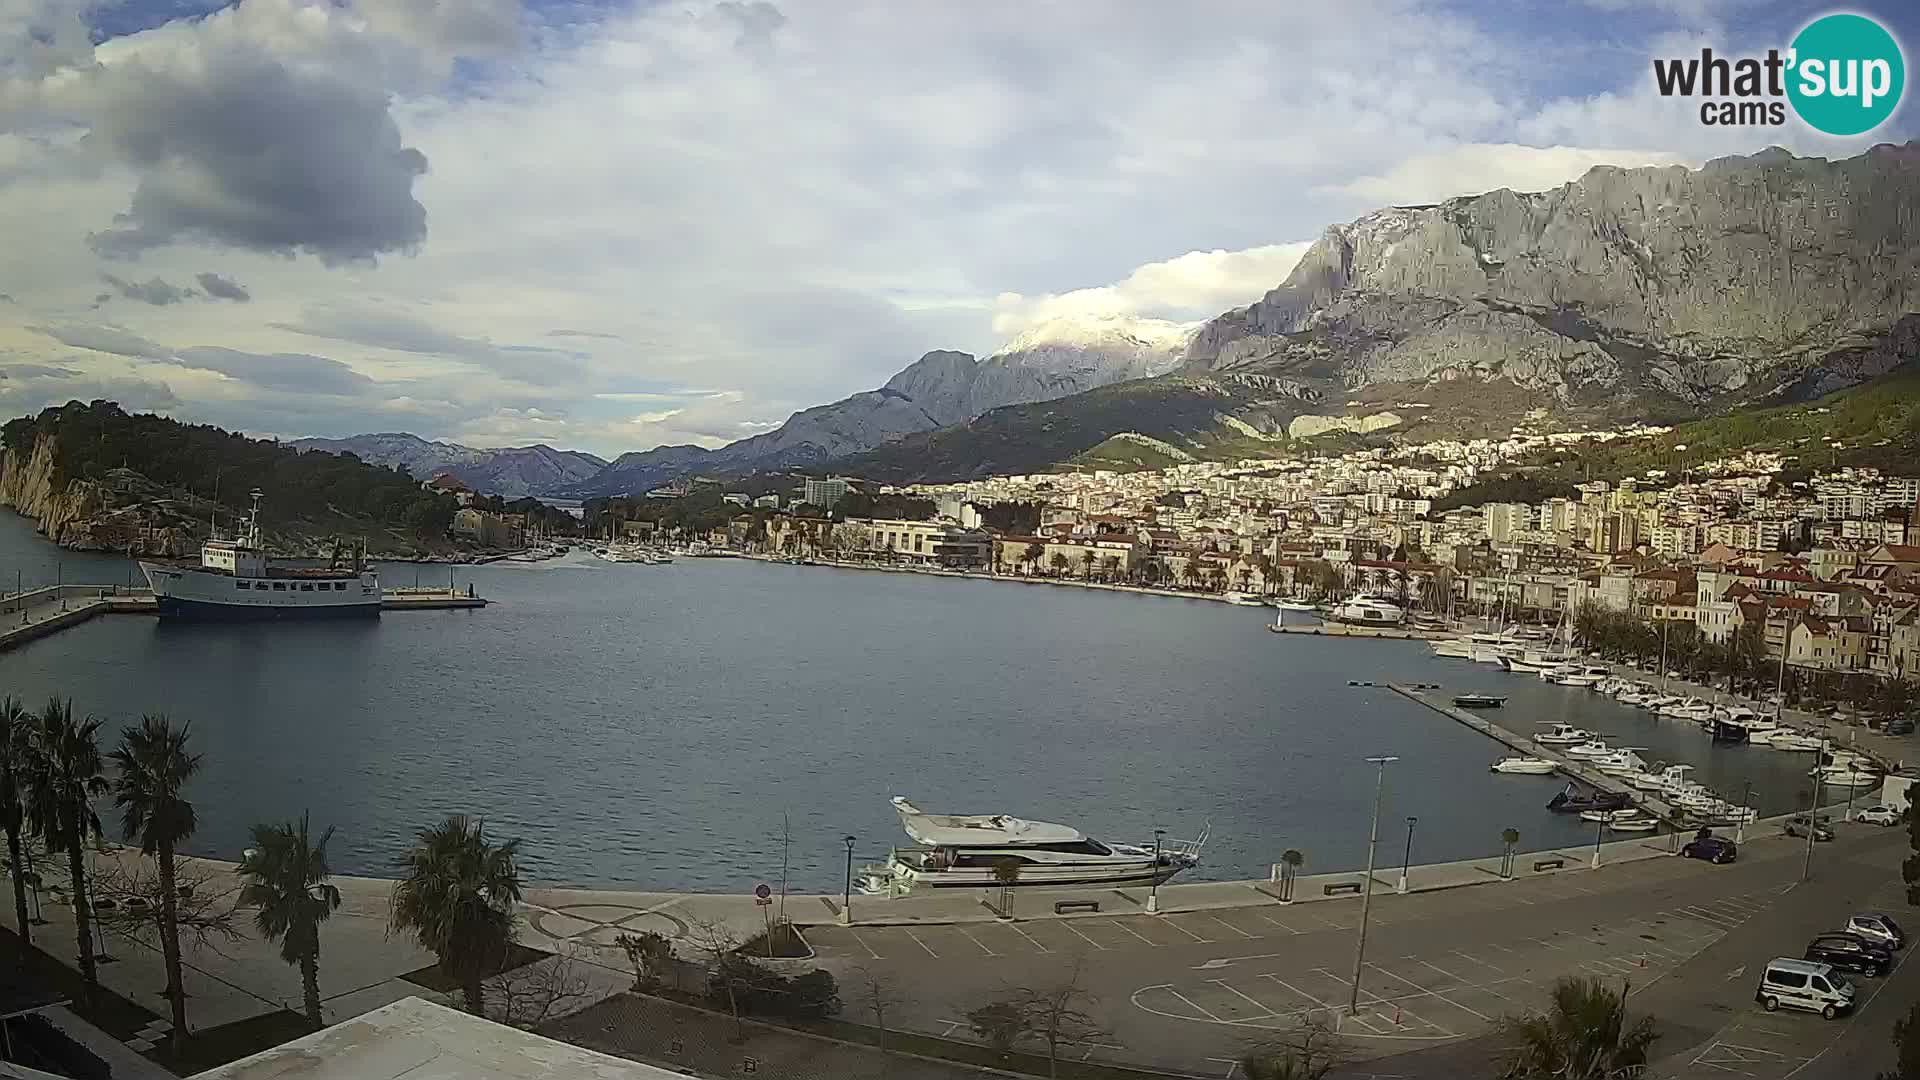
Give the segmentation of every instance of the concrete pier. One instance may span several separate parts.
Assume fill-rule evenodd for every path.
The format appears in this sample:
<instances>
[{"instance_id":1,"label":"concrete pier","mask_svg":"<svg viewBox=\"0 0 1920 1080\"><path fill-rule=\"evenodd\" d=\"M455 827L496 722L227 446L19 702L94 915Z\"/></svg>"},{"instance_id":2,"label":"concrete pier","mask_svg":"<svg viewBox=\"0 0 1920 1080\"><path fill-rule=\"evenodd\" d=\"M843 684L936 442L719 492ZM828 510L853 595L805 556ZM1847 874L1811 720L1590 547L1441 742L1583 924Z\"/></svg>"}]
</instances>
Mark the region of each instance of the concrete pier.
<instances>
[{"instance_id":1,"label":"concrete pier","mask_svg":"<svg viewBox=\"0 0 1920 1080\"><path fill-rule=\"evenodd\" d=\"M59 585L0 596L0 651L5 651L106 614L158 614L158 605L150 589L108 585ZM448 588L404 588L383 590L382 610L483 609L490 602L483 597Z\"/></svg>"},{"instance_id":2,"label":"concrete pier","mask_svg":"<svg viewBox=\"0 0 1920 1080\"><path fill-rule=\"evenodd\" d=\"M1429 640L1444 636L1424 631L1398 628L1373 627L1334 623L1319 623L1295 625L1267 624L1267 630L1275 633L1338 637L1367 638L1390 640Z\"/></svg>"},{"instance_id":3,"label":"concrete pier","mask_svg":"<svg viewBox=\"0 0 1920 1080\"><path fill-rule=\"evenodd\" d=\"M1517 733L1479 714L1456 707L1436 699L1431 692L1400 684L1389 684L1390 689L1497 741L1525 755L1552 761L1559 772L1601 791L1629 796L1642 809L1676 826L1683 825L1680 811L1651 793L1639 790L1616 777L1605 774L1588 764L1566 756L1559 748L1540 744L1530 737Z\"/></svg>"}]
</instances>

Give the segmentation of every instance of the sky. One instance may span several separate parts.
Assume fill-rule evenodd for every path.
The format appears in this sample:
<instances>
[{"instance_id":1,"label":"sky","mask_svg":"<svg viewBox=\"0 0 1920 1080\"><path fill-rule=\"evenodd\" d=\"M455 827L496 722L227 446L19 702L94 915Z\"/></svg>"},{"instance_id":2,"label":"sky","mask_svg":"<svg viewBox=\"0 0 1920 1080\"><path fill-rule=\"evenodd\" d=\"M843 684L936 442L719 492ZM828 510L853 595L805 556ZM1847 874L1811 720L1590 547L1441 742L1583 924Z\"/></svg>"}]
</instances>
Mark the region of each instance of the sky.
<instances>
[{"instance_id":1,"label":"sky","mask_svg":"<svg viewBox=\"0 0 1920 1080\"><path fill-rule=\"evenodd\" d=\"M932 348L988 354L1016 335L1058 320L1202 320L1271 290L1324 229L1384 205L1568 183L1593 165L1689 164L1778 144L1801 154L1840 157L1915 137L1920 115L1910 103L1869 136L1833 140L1805 127L1703 128L1692 105L1656 96L1652 58L1782 48L1824 5L1702 0L1401 0L949 3L926 0L123 0L0 0L0 414L101 397L186 419L279 438L399 430L481 446L543 443L607 455L679 442L715 446L777 426L790 412L874 387ZM1901 39L1920 42L1920 4L1863 4Z\"/></svg>"}]
</instances>

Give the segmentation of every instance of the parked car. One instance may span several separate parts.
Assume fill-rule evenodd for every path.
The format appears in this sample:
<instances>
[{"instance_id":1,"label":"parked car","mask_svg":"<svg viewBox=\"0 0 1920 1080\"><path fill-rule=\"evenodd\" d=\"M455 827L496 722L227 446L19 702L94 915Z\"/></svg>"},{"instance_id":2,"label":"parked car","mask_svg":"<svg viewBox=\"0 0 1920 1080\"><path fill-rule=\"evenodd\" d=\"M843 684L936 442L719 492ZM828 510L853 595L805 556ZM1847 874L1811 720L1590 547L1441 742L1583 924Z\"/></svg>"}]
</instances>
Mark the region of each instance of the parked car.
<instances>
[{"instance_id":1,"label":"parked car","mask_svg":"<svg viewBox=\"0 0 1920 1080\"><path fill-rule=\"evenodd\" d=\"M1691 859L1700 859L1719 864L1733 863L1737 857L1737 844L1724 838L1715 836L1705 836L1691 840L1681 848L1681 855Z\"/></svg>"},{"instance_id":2,"label":"parked car","mask_svg":"<svg viewBox=\"0 0 1920 1080\"><path fill-rule=\"evenodd\" d=\"M1791 816L1784 827L1786 835L1793 837L1806 837L1810 828L1816 841L1830 841L1834 839L1834 833L1825 815L1820 815L1809 824L1809 816L1803 813Z\"/></svg>"},{"instance_id":3,"label":"parked car","mask_svg":"<svg viewBox=\"0 0 1920 1080\"><path fill-rule=\"evenodd\" d=\"M1755 998L1768 1011L1775 1011L1783 1006L1819 1012L1828 1020L1851 1010L1854 1004L1854 987L1829 964L1789 958L1777 958L1767 962Z\"/></svg>"},{"instance_id":4,"label":"parked car","mask_svg":"<svg viewBox=\"0 0 1920 1080\"><path fill-rule=\"evenodd\" d=\"M1900 717L1888 721L1885 727L1885 734L1893 736L1901 736L1912 734L1916 728L1915 720L1910 717Z\"/></svg>"},{"instance_id":5,"label":"parked car","mask_svg":"<svg viewBox=\"0 0 1920 1080\"><path fill-rule=\"evenodd\" d=\"M1856 812L1854 818L1858 822L1883 826L1895 826L1904 822L1904 815L1891 807L1883 805L1873 805Z\"/></svg>"},{"instance_id":6,"label":"parked car","mask_svg":"<svg viewBox=\"0 0 1920 1080\"><path fill-rule=\"evenodd\" d=\"M1805 952L1805 959L1868 975L1885 976L1894 964L1893 954L1888 948L1851 933L1837 932L1819 935L1809 943Z\"/></svg>"},{"instance_id":7,"label":"parked car","mask_svg":"<svg viewBox=\"0 0 1920 1080\"><path fill-rule=\"evenodd\" d=\"M1849 918L1845 931L1892 950L1898 950L1905 945L1904 932L1889 915L1877 912L1855 914Z\"/></svg>"}]
</instances>

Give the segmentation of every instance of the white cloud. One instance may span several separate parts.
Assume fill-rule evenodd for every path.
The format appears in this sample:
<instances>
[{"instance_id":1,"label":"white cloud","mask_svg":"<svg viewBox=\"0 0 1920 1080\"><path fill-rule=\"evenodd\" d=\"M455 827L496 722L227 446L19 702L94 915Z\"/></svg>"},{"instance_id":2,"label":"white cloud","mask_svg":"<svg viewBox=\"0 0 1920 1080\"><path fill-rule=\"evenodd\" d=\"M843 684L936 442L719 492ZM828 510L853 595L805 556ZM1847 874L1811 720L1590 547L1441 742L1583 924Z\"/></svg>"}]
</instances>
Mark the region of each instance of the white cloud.
<instances>
[{"instance_id":1,"label":"white cloud","mask_svg":"<svg viewBox=\"0 0 1920 1080\"><path fill-rule=\"evenodd\" d=\"M1055 321L1132 319L1168 324L1188 322L1250 303L1283 282L1312 242L1301 241L1239 250L1192 251L1173 258L1141 265L1115 284L1033 296L1010 292L998 294L993 301L993 330L1008 338Z\"/></svg>"},{"instance_id":2,"label":"white cloud","mask_svg":"<svg viewBox=\"0 0 1920 1080\"><path fill-rule=\"evenodd\" d=\"M1595 149L1571 146L1536 147L1510 143L1494 144L1461 144L1403 159L1386 172L1324 187L1325 191L1381 204L1430 204L1458 195L1472 195L1503 188L1521 192L1540 192L1575 180L1597 165L1626 167L1700 164L1677 152L1654 150Z\"/></svg>"}]
</instances>

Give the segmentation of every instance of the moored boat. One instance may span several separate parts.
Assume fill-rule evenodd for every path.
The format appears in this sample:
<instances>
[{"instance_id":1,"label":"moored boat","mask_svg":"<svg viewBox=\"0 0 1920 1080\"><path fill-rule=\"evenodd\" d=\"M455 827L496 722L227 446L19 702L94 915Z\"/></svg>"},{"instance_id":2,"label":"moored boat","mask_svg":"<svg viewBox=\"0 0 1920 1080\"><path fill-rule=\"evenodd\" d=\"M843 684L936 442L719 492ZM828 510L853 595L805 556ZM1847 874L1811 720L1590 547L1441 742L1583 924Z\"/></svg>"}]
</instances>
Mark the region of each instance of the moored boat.
<instances>
[{"instance_id":1,"label":"moored boat","mask_svg":"<svg viewBox=\"0 0 1920 1080\"><path fill-rule=\"evenodd\" d=\"M1503 706L1507 698L1503 696L1484 693L1466 693L1453 696L1454 705L1464 708L1480 709L1485 708L1499 708Z\"/></svg>"},{"instance_id":2,"label":"moored boat","mask_svg":"<svg viewBox=\"0 0 1920 1080\"><path fill-rule=\"evenodd\" d=\"M1326 616L1333 621L1352 625L1397 626L1404 622L1406 614L1403 608L1386 599L1365 594L1359 594L1331 608Z\"/></svg>"},{"instance_id":3,"label":"moored boat","mask_svg":"<svg viewBox=\"0 0 1920 1080\"><path fill-rule=\"evenodd\" d=\"M885 863L864 868L855 880L864 893L899 897L917 888L990 888L1009 884L1023 886L1113 885L1162 883L1198 863L1208 832L1191 841L1162 842L1156 847L1102 843L1069 826L1002 815L950 815L925 813L905 798L895 796L891 801L907 834L920 847L893 850ZM1010 863L1019 869L1011 884L1002 879L1000 868Z\"/></svg>"},{"instance_id":4,"label":"moored boat","mask_svg":"<svg viewBox=\"0 0 1920 1080\"><path fill-rule=\"evenodd\" d=\"M1494 762L1490 767L1490 772L1523 775L1550 775L1557 767L1556 763L1548 759L1529 757L1509 756Z\"/></svg>"},{"instance_id":5,"label":"moored boat","mask_svg":"<svg viewBox=\"0 0 1920 1080\"><path fill-rule=\"evenodd\" d=\"M258 620L333 617L378 617L383 599L376 572L360 556L339 554L326 566L282 566L265 553L259 523L260 503L265 494L257 489L251 492L252 508L240 535L233 538L211 537L202 547L200 565L140 561L140 566L155 594L157 611L163 619L204 620Z\"/></svg>"}]
</instances>

